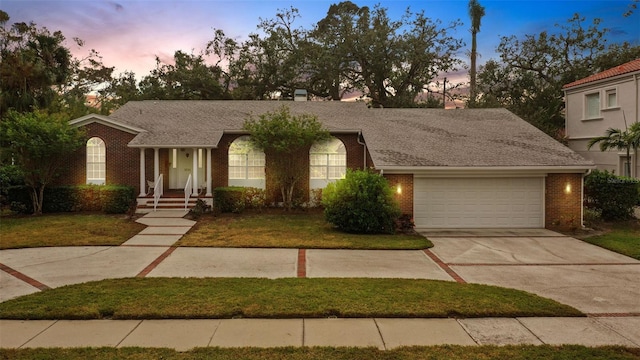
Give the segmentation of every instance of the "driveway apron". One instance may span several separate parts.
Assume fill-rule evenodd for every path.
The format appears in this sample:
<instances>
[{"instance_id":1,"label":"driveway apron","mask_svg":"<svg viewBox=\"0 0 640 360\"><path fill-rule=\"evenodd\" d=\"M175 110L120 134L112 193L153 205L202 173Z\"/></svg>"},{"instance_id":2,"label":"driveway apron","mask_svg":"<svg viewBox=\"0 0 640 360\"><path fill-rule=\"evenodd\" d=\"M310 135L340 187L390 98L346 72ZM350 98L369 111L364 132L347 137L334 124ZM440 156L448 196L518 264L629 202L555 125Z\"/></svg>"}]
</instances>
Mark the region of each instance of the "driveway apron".
<instances>
[{"instance_id":1,"label":"driveway apron","mask_svg":"<svg viewBox=\"0 0 640 360\"><path fill-rule=\"evenodd\" d=\"M425 233L435 246L431 251L456 273L467 282L493 285L523 290L567 304L593 316L640 314L640 261L601 248L576 239L558 234L547 234L543 236L482 236L482 231L466 232L459 237L451 231L444 236L440 233Z\"/></svg>"}]
</instances>

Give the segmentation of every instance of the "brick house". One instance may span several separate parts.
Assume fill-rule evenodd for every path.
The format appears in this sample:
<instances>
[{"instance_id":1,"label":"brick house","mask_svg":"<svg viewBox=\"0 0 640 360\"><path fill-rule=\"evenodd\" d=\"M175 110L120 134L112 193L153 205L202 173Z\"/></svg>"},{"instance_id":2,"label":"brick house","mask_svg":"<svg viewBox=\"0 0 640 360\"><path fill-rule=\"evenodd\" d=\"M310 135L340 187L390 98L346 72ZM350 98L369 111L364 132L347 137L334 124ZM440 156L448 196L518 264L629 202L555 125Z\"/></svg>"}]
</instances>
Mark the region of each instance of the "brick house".
<instances>
[{"instance_id":1,"label":"brick house","mask_svg":"<svg viewBox=\"0 0 640 360\"><path fill-rule=\"evenodd\" d=\"M395 189L403 213L412 214L417 228L564 228L581 226L583 177L594 165L505 109L371 109L360 103L328 102L230 101L140 101L129 102L109 116L89 115L70 121L72 125L85 128L88 137L87 146L70 159L66 184L126 184L138 188L140 203L148 201L154 185L159 193L184 191L186 184L190 195L203 197L210 201L214 188L229 185L260 187L270 192L269 159L260 151L249 146L248 134L240 129L248 116L273 111L286 104L294 114L307 113L316 115L333 136L329 142L312 146L307 153L299 154L308 160L309 176L301 187L312 189L321 188L343 176L347 168L355 169L372 168L386 177Z\"/></svg>"}]
</instances>

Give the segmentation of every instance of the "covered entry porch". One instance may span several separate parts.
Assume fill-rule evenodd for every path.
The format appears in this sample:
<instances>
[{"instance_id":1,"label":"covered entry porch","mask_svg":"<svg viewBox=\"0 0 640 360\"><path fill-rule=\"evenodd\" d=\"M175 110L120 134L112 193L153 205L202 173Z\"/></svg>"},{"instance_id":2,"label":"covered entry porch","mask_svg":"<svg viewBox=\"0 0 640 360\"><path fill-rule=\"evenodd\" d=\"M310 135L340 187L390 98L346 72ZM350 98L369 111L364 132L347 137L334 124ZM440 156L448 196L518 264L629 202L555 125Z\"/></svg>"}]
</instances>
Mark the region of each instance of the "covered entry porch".
<instances>
[{"instance_id":1,"label":"covered entry porch","mask_svg":"<svg viewBox=\"0 0 640 360\"><path fill-rule=\"evenodd\" d=\"M153 201L153 210L157 209L160 203L179 205L178 199L183 195L185 209L195 202L196 198L203 197L207 203L212 204L212 158L211 153L212 147L157 147L153 148L140 148L139 180L140 192L138 196L138 205L149 206L151 197ZM149 152L152 152L153 166L153 174L149 174L148 160Z\"/></svg>"}]
</instances>

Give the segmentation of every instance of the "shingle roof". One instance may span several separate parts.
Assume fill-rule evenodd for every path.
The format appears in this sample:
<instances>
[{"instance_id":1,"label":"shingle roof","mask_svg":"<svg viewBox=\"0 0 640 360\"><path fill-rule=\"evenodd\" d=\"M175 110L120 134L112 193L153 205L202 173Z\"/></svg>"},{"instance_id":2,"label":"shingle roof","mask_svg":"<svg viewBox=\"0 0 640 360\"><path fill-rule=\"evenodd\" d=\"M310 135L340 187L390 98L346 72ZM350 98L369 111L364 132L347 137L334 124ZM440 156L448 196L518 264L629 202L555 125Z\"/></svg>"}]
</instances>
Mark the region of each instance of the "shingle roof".
<instances>
[{"instance_id":1,"label":"shingle roof","mask_svg":"<svg viewBox=\"0 0 640 360\"><path fill-rule=\"evenodd\" d=\"M601 72L582 79L577 80L571 83L564 85L562 89L565 89L597 81L633 72L640 71L640 58L629 62Z\"/></svg>"},{"instance_id":2,"label":"shingle roof","mask_svg":"<svg viewBox=\"0 0 640 360\"><path fill-rule=\"evenodd\" d=\"M592 166L590 162L505 109L370 109L361 103L329 102L228 101L144 101L128 103L109 116L119 122L147 130L134 138L129 145L144 147L175 147L216 146L224 131L239 131L248 116L273 111L284 105L288 106L294 114L307 113L314 114L331 131L361 131L376 167L513 167L536 166Z\"/></svg>"}]
</instances>

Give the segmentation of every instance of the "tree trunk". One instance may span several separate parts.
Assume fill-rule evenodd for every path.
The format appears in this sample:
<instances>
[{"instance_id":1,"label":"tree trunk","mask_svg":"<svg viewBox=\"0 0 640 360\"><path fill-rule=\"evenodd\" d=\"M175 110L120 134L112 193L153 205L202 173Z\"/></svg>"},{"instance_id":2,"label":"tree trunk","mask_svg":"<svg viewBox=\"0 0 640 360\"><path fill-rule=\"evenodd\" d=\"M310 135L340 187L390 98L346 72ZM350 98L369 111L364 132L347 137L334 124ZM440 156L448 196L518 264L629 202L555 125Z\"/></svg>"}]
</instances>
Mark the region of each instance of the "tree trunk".
<instances>
[{"instance_id":1,"label":"tree trunk","mask_svg":"<svg viewBox=\"0 0 640 360\"><path fill-rule=\"evenodd\" d=\"M476 32L472 30L472 44L470 58L470 103L474 108L477 95L476 84L476 67L477 49Z\"/></svg>"},{"instance_id":2,"label":"tree trunk","mask_svg":"<svg viewBox=\"0 0 640 360\"><path fill-rule=\"evenodd\" d=\"M43 195L44 191L44 187L45 186L41 185L37 187L32 187L31 196L33 211L33 215L42 215Z\"/></svg>"}]
</instances>

